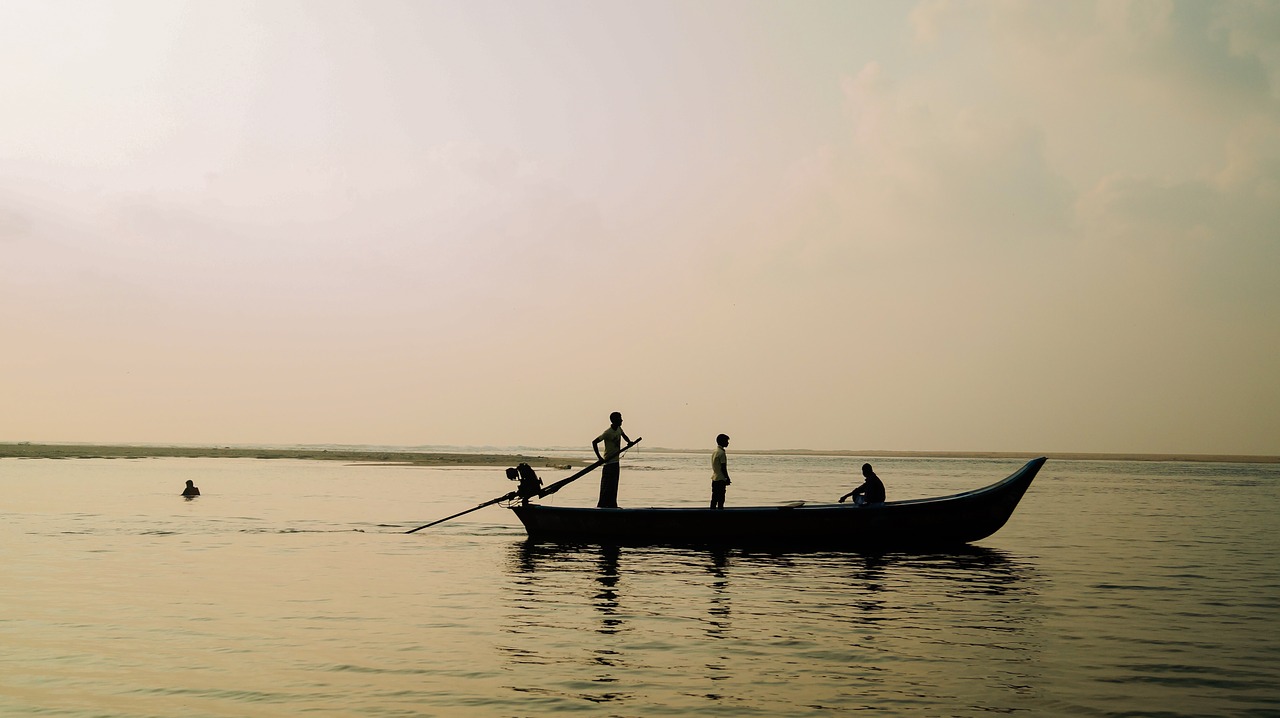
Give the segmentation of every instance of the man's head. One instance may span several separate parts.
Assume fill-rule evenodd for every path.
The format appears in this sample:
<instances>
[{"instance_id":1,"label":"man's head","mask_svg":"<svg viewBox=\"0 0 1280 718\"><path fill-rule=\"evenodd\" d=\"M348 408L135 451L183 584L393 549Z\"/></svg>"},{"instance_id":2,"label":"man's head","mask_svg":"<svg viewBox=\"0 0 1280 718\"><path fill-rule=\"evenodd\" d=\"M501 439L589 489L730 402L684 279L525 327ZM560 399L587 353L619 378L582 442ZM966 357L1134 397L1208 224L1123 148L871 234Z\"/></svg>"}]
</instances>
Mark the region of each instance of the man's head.
<instances>
[{"instance_id":1,"label":"man's head","mask_svg":"<svg viewBox=\"0 0 1280 718\"><path fill-rule=\"evenodd\" d=\"M186 486L188 487L192 487L193 485L193 480L187 480L186 482Z\"/></svg>"},{"instance_id":2,"label":"man's head","mask_svg":"<svg viewBox=\"0 0 1280 718\"><path fill-rule=\"evenodd\" d=\"M865 462L862 467L862 474L865 476L870 476L873 472L871 464Z\"/></svg>"},{"instance_id":3,"label":"man's head","mask_svg":"<svg viewBox=\"0 0 1280 718\"><path fill-rule=\"evenodd\" d=\"M716 442L718 446L723 447L727 447L731 438L727 435L722 433L716 437Z\"/></svg>"},{"instance_id":4,"label":"man's head","mask_svg":"<svg viewBox=\"0 0 1280 718\"><path fill-rule=\"evenodd\" d=\"M620 412L612 412L609 417L612 425L617 426L622 424L623 418Z\"/></svg>"}]
</instances>

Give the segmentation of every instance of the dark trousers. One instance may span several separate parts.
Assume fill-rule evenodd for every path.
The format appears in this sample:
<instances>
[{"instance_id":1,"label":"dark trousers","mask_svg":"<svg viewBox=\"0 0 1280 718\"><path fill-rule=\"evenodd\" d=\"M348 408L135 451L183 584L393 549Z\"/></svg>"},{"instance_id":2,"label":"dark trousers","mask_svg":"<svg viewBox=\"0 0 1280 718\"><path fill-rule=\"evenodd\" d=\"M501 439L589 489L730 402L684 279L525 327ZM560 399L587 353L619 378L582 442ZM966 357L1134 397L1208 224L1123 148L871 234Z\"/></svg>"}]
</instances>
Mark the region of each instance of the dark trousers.
<instances>
[{"instance_id":1,"label":"dark trousers","mask_svg":"<svg viewBox=\"0 0 1280 718\"><path fill-rule=\"evenodd\" d=\"M619 481L620 467L618 463L603 464L598 505L599 508L618 508L617 496Z\"/></svg>"},{"instance_id":2,"label":"dark trousers","mask_svg":"<svg viewBox=\"0 0 1280 718\"><path fill-rule=\"evenodd\" d=\"M712 481L712 490L710 508L715 509L723 509L726 495L726 490L728 483L723 481Z\"/></svg>"}]
</instances>

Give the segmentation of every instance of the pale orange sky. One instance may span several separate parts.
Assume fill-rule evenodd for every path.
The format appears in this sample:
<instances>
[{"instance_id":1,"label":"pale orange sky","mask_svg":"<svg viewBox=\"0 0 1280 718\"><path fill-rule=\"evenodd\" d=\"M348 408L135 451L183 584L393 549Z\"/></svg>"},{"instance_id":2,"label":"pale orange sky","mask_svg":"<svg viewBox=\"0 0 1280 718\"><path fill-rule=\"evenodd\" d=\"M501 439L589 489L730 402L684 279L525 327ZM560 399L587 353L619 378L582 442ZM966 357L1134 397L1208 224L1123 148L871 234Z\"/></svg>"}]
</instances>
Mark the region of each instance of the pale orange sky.
<instances>
[{"instance_id":1,"label":"pale orange sky","mask_svg":"<svg viewBox=\"0 0 1280 718\"><path fill-rule=\"evenodd\" d=\"M708 448L722 431L740 448L1148 452L1280 454L1280 4L1269 2L737 2L0 2L0 441L518 445L588 445L617 409L650 445Z\"/></svg>"}]
</instances>

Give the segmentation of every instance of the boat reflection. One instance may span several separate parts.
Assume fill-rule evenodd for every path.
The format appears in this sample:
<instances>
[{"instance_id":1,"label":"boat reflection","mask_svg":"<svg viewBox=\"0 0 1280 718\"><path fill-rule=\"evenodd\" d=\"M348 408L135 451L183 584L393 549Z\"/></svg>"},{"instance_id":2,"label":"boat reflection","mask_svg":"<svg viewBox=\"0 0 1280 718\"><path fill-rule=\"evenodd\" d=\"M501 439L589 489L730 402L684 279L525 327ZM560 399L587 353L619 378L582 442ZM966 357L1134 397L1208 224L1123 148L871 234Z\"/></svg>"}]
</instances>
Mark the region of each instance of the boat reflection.
<instances>
[{"instance_id":1,"label":"boat reflection","mask_svg":"<svg viewBox=\"0 0 1280 718\"><path fill-rule=\"evenodd\" d=\"M609 544L571 544L524 541L511 545L509 575L533 583L536 575L569 571L579 575L586 569L599 587L594 596L602 610L616 610L620 577L624 574L655 577L679 569L700 565L712 580L711 587L727 591L732 575L754 576L762 573L807 572L816 580L828 580L838 575L850 580L848 586L871 595L886 591L887 574L899 579L921 579L939 582L941 589L959 596L1000 596L1014 592L1026 593L1033 590L1029 582L1036 572L1035 558L975 545L938 552L908 552L866 553L792 550L760 551L715 547L625 547Z\"/></svg>"},{"instance_id":2,"label":"boat reflection","mask_svg":"<svg viewBox=\"0 0 1280 718\"><path fill-rule=\"evenodd\" d=\"M618 565L620 550L618 546L602 546L597 564L597 575L595 579L600 585L600 591L594 595L595 607L602 614L601 626L597 631L604 634L615 634L622 621L617 617L618 607L618 599L617 586L619 578Z\"/></svg>"},{"instance_id":3,"label":"boat reflection","mask_svg":"<svg viewBox=\"0 0 1280 718\"><path fill-rule=\"evenodd\" d=\"M726 571L729 565L729 553L727 549L715 548L709 550L709 562L705 569L712 578L710 585L712 592L708 614L706 633L707 637L715 639L722 639L730 628L731 606L728 577Z\"/></svg>"},{"instance_id":4,"label":"boat reflection","mask_svg":"<svg viewBox=\"0 0 1280 718\"><path fill-rule=\"evenodd\" d=\"M629 570L647 573L664 566L700 564L716 580L726 580L731 571L749 565L748 571L805 570L842 568L853 572L875 591L886 569L916 572L923 576L955 582L958 588L997 596L1014 589L1035 573L1035 557L1017 555L1007 551L972 545L931 552L879 552L869 553L785 548L775 551L767 551L721 547L657 546L631 546L537 542L527 540L512 544L508 566L513 575L536 574L540 572L571 570L577 572L592 566L601 586L616 587L621 562Z\"/></svg>"},{"instance_id":5,"label":"boat reflection","mask_svg":"<svg viewBox=\"0 0 1280 718\"><path fill-rule=\"evenodd\" d=\"M978 546L933 553L859 553L820 551L752 551L739 549L521 542L511 544L506 574L514 600L507 627L512 643L500 648L508 661L578 666L578 680L537 688L567 699L626 702L638 676L661 669L694 671L708 681L703 699L729 699L716 682L747 674L748 664L801 651L818 662L830 660L835 671L860 662L875 666L887 656L930 656L940 644L968 652L999 649L999 661L1014 657L1022 664L1034 663L1040 649L1036 558Z\"/></svg>"}]
</instances>

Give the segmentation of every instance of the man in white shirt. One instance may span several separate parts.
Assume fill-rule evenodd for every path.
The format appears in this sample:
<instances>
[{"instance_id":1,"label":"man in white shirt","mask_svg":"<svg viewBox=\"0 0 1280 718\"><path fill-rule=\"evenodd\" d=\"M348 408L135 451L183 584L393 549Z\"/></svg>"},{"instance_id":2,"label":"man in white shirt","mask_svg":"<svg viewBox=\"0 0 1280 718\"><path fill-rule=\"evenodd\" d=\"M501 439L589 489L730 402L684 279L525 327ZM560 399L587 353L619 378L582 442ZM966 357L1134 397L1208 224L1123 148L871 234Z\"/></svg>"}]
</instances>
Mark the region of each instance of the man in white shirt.
<instances>
[{"instance_id":1,"label":"man in white shirt","mask_svg":"<svg viewBox=\"0 0 1280 718\"><path fill-rule=\"evenodd\" d=\"M620 471L619 457L624 439L628 444L633 443L621 428L623 419L619 412L612 412L610 416L611 426L592 442L592 448L599 460L603 462L598 508L618 508L617 495ZM599 446L602 441L605 445L605 453L602 457Z\"/></svg>"}]
</instances>

